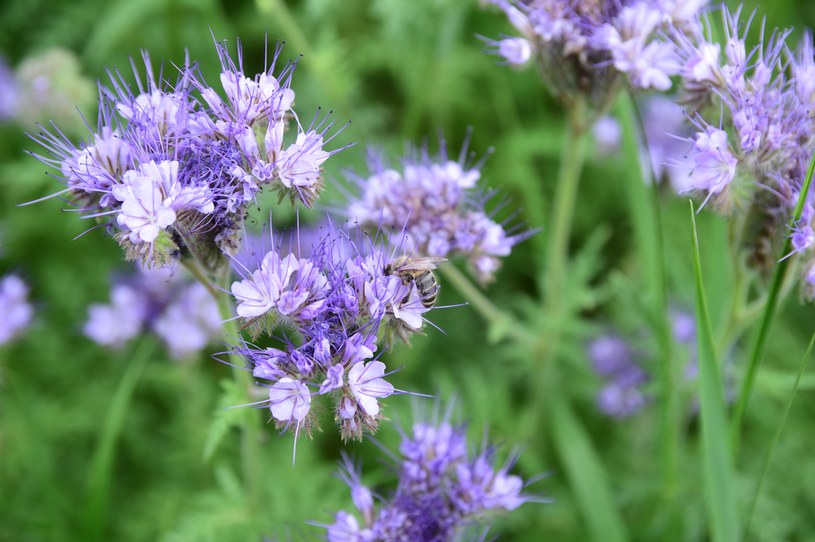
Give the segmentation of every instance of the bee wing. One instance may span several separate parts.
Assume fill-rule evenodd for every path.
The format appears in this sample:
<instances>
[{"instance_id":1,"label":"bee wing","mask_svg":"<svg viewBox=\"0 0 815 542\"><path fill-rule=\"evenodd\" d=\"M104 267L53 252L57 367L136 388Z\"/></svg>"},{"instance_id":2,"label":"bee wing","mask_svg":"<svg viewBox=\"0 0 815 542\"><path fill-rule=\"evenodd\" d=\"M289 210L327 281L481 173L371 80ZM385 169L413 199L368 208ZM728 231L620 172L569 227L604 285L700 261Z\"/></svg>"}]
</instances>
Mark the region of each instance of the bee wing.
<instances>
[{"instance_id":1,"label":"bee wing","mask_svg":"<svg viewBox=\"0 0 815 542\"><path fill-rule=\"evenodd\" d=\"M400 272L404 272L406 271L411 272L431 271L437 267L442 262L447 261L446 258L434 257L419 257L415 258L409 258L403 263L396 268Z\"/></svg>"}]
</instances>

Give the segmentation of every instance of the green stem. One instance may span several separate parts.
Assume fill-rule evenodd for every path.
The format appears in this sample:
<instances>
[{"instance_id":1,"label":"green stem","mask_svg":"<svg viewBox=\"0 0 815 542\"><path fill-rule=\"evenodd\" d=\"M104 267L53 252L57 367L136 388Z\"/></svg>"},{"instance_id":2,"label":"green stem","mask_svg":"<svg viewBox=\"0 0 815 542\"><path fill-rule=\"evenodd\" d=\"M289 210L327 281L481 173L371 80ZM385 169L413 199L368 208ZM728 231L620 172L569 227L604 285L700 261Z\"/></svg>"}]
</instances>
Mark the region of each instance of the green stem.
<instances>
[{"instance_id":1,"label":"green stem","mask_svg":"<svg viewBox=\"0 0 815 542\"><path fill-rule=\"evenodd\" d=\"M448 263L439 267L439 272L468 302L484 319L490 326L490 332L497 340L507 335L520 342L528 342L534 339L527 334L522 326L517 323L511 315L503 311L494 304L456 266L451 263Z\"/></svg>"},{"instance_id":2,"label":"green stem","mask_svg":"<svg viewBox=\"0 0 815 542\"><path fill-rule=\"evenodd\" d=\"M231 279L230 268L226 265L218 282L223 289L216 298L220 315L223 322L223 339L230 351L228 355L232 368L233 378L243 391L243 400L246 404L256 401L253 397L253 381L251 373L243 369L243 361L234 351L234 347L240 346L240 332L235 317L235 309L233 299L229 291L229 283ZM261 466L260 433L259 419L253 409L247 407L247 412L243 419L244 423L241 439L241 448L243 477L250 507L262 505Z\"/></svg>"},{"instance_id":3,"label":"green stem","mask_svg":"<svg viewBox=\"0 0 815 542\"><path fill-rule=\"evenodd\" d=\"M636 104L630 93L621 93L618 102L618 109L623 126L625 155L628 161L640 165L640 177L629 176L628 193L633 226L635 231L639 253L642 257L649 312L649 323L658 341L660 355L659 372L660 449L663 483L663 495L667 502L666 509L673 510L678 486L680 429L679 388L674 384L678 380L673 360L673 341L667 297L667 276L664 260L664 244L662 232L662 220L657 181L648 158L643 159L642 150L648 151L643 121Z\"/></svg>"},{"instance_id":4,"label":"green stem","mask_svg":"<svg viewBox=\"0 0 815 542\"><path fill-rule=\"evenodd\" d=\"M766 348L766 341L776 310L788 266L792 258L786 258L778 263L773 274L766 304L759 330L753 345L747 369L736 405L732 422L731 433L733 454L737 454L743 417L754 385L756 374L764 355ZM795 223L800 220L815 169L815 155L810 162L800 195L790 223L790 228L794 227ZM787 256L792 250L791 236L787 236L782 249L782 256Z\"/></svg>"},{"instance_id":5,"label":"green stem","mask_svg":"<svg viewBox=\"0 0 815 542\"><path fill-rule=\"evenodd\" d=\"M107 410L100 434L89 468L87 479L87 493L84 514L84 540L101 540L104 532L110 499L110 479L115 457L116 445L127 415L133 393L147 364L155 351L156 341L152 336L144 335L127 364Z\"/></svg>"},{"instance_id":6,"label":"green stem","mask_svg":"<svg viewBox=\"0 0 815 542\"><path fill-rule=\"evenodd\" d=\"M569 261L568 243L570 238L575 206L587 141L587 137L582 125L583 109L579 103L571 110L565 132L564 143L552 211L552 219L548 234L544 283L545 301L545 310L547 321L553 323L543 338L542 355L554 355L557 351L561 327L558 320L563 318L563 298L564 280Z\"/></svg>"},{"instance_id":7,"label":"green stem","mask_svg":"<svg viewBox=\"0 0 815 542\"><path fill-rule=\"evenodd\" d=\"M200 264L197 259L189 258L183 258L181 261L183 266L190 272L192 276L202 284L216 301L218 300L221 294L220 290L213 284L208 275Z\"/></svg>"}]
</instances>

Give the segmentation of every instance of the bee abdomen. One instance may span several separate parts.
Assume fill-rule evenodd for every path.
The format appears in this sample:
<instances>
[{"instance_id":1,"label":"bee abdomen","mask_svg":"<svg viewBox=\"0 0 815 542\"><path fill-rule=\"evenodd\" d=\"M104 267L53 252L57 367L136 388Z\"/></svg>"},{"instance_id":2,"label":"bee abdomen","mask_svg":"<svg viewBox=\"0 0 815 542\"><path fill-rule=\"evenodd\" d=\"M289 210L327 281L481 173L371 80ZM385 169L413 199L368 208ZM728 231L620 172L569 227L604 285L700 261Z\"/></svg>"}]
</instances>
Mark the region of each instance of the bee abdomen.
<instances>
[{"instance_id":1,"label":"bee abdomen","mask_svg":"<svg viewBox=\"0 0 815 542\"><path fill-rule=\"evenodd\" d=\"M427 272L420 275L415 278L415 283L418 291L422 297L423 306L429 309L436 304L438 292L440 288L435 279L434 275L430 272Z\"/></svg>"}]
</instances>

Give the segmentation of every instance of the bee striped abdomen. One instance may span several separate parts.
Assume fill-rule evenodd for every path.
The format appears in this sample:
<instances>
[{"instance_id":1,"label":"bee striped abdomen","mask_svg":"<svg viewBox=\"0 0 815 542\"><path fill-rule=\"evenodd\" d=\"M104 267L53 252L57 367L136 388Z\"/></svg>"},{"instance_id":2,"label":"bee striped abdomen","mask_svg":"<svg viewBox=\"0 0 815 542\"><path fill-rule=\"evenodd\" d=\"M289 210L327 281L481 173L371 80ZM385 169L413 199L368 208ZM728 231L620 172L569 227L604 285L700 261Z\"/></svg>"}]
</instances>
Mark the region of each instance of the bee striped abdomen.
<instances>
[{"instance_id":1,"label":"bee striped abdomen","mask_svg":"<svg viewBox=\"0 0 815 542\"><path fill-rule=\"evenodd\" d=\"M423 306L429 309L436 304L438 292L440 288L436 281L435 277L432 272L428 271L415 277L415 283L422 300Z\"/></svg>"}]
</instances>

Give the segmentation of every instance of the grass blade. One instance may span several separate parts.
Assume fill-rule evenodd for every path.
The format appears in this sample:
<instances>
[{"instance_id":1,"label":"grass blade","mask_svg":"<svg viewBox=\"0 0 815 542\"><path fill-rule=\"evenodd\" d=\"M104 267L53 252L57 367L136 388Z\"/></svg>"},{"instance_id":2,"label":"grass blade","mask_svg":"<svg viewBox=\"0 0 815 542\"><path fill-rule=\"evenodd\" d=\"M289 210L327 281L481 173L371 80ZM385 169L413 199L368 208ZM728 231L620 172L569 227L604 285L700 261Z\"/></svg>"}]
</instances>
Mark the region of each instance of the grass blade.
<instances>
[{"instance_id":1,"label":"grass blade","mask_svg":"<svg viewBox=\"0 0 815 542\"><path fill-rule=\"evenodd\" d=\"M762 469L751 503L745 527L746 535L749 536L750 523L760 494L761 489L773 455L780 438L802 378L807 367L812 352L815 345L815 332L810 341L788 399L785 409L765 458Z\"/></svg>"},{"instance_id":2,"label":"grass blade","mask_svg":"<svg viewBox=\"0 0 815 542\"><path fill-rule=\"evenodd\" d=\"M135 389L147 364L152 357L156 347L156 342L152 337L145 335L142 339L127 365L111 400L89 467L87 478L87 494L84 514L84 540L97 540L102 538L107 518L110 493L111 479L115 457L116 445L127 415L130 410L130 403Z\"/></svg>"},{"instance_id":3,"label":"grass blade","mask_svg":"<svg viewBox=\"0 0 815 542\"><path fill-rule=\"evenodd\" d=\"M764 355L766 348L766 342L779 300L779 296L787 268L792 258L785 258L778 262L774 271L760 327L752 346L748 365L736 405L732 422L731 433L733 451L738 450L741 427L746 408L755 380L756 374ZM794 226L801 217L815 168L815 156L813 156L808 167L806 177L791 220L790 227ZM787 236L783 246L781 257L787 256L792 251L791 237Z\"/></svg>"},{"instance_id":4,"label":"grass blade","mask_svg":"<svg viewBox=\"0 0 815 542\"><path fill-rule=\"evenodd\" d=\"M561 393L552 393L547 404L550 410L552 438L559 457L563 465L581 512L587 521L592 540L607 542L621 542L628 539L624 524L619 515L608 485L605 470L579 420L571 409L567 398Z\"/></svg>"},{"instance_id":5,"label":"grass blade","mask_svg":"<svg viewBox=\"0 0 815 542\"><path fill-rule=\"evenodd\" d=\"M699 393L702 439L702 461L705 497L713 542L735 542L739 540L739 530L733 486L734 482L731 452L728 447L726 410L721 377L717 360L702 273L694 206L690 200L690 211L692 228L693 260L696 283L699 379Z\"/></svg>"}]
</instances>

